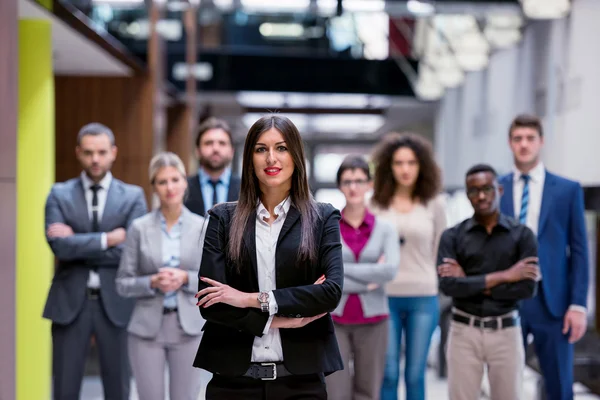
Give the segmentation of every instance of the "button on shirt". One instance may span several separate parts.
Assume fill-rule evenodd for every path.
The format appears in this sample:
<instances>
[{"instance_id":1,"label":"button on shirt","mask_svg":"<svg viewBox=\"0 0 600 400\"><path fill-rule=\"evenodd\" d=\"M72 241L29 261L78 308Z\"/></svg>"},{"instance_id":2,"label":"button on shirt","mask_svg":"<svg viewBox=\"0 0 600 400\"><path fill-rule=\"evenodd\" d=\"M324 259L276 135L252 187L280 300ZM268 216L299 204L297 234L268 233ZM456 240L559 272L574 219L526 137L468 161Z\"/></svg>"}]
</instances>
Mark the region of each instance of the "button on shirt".
<instances>
[{"instance_id":1,"label":"button on shirt","mask_svg":"<svg viewBox=\"0 0 600 400\"><path fill-rule=\"evenodd\" d=\"M213 204L213 195L214 189L211 181L212 179L201 167L198 171L198 177L201 189L203 201L205 206L205 210L209 210L216 204ZM231 175L231 169L227 168L219 178L220 183L216 186L218 203L222 203L227 201Z\"/></svg>"},{"instance_id":2,"label":"button on shirt","mask_svg":"<svg viewBox=\"0 0 600 400\"><path fill-rule=\"evenodd\" d=\"M485 275L491 273L508 269L521 260L527 257L537 257L537 240L531 229L504 215L500 215L498 222L490 234L473 218L468 219L444 232L440 241L438 256L438 265L442 264L444 258L451 258L457 261L465 273L466 277L448 277L440 278L440 290L453 299L454 306L461 311L480 317L491 317L506 314L516 309L520 300L532 297L535 293L537 282L528 279L512 283L503 283L492 288L489 295L483 293L486 287Z\"/></svg>"},{"instance_id":3,"label":"button on shirt","mask_svg":"<svg viewBox=\"0 0 600 400\"><path fill-rule=\"evenodd\" d=\"M162 236L161 237L162 243L161 247L162 253L162 267L178 268L180 265L180 250L181 236L182 218L180 217L177 223L172 226L170 232L167 228L166 220L161 212L160 216ZM177 308L177 300L176 291L166 292L163 304L165 308Z\"/></svg>"},{"instance_id":4,"label":"button on shirt","mask_svg":"<svg viewBox=\"0 0 600 400\"><path fill-rule=\"evenodd\" d=\"M264 219L268 219L271 215L261 202L257 207L256 236L257 268L259 288L260 292L269 292L269 309L270 317L263 332L263 336L254 338L251 362L268 362L283 361L283 353L279 329L269 329L274 316L277 312L277 305L272 291L276 289L276 270L275 259L277 242L286 217L290 207L290 200L288 196L285 200L275 207L275 211L277 218L269 225Z\"/></svg>"},{"instance_id":5,"label":"button on shirt","mask_svg":"<svg viewBox=\"0 0 600 400\"><path fill-rule=\"evenodd\" d=\"M106 204L107 196L113 176L109 171L102 180L97 184L102 188L97 192L98 202L98 218L99 224L102 220L103 212ZM87 176L85 172L81 172L81 178L84 189L85 196L89 218L91 223L93 217L92 214L92 208L93 192L91 188L95 183ZM100 278L97 272L94 271L90 271L87 286L91 288L100 288ZM102 250L107 250L107 237L106 233L101 233L101 246Z\"/></svg>"}]
</instances>

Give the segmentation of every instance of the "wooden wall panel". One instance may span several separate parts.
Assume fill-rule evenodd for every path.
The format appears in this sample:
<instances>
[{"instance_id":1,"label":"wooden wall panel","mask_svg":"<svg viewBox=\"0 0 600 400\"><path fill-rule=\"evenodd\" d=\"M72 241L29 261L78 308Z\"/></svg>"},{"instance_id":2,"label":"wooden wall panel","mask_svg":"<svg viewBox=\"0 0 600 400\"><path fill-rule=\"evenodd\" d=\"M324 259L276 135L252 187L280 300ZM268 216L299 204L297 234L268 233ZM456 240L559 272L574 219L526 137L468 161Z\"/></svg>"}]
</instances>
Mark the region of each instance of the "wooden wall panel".
<instances>
[{"instance_id":1,"label":"wooden wall panel","mask_svg":"<svg viewBox=\"0 0 600 400\"><path fill-rule=\"evenodd\" d=\"M18 101L18 13L17 0L0 0L0 252L1 256L0 261L0 322L0 384L0 399L16 399L15 332L16 295L15 291L16 225L16 157Z\"/></svg>"},{"instance_id":2,"label":"wooden wall panel","mask_svg":"<svg viewBox=\"0 0 600 400\"><path fill-rule=\"evenodd\" d=\"M194 154L194 147L192 131L193 121L193 113L189 106L182 104L178 104L171 107L167 110L167 150L176 153L182 160L186 168L186 173L191 174L191 168L195 169L196 162Z\"/></svg>"},{"instance_id":3,"label":"wooden wall panel","mask_svg":"<svg viewBox=\"0 0 600 400\"><path fill-rule=\"evenodd\" d=\"M148 202L150 202L150 186L148 180L148 166L152 156L155 143L154 124L154 86L148 75L135 77L55 77L56 103L56 181L63 181L78 175L81 169L75 155L76 137L80 128L90 122L99 122L113 129L118 150L117 159L113 167L114 176L126 182L142 186L146 192Z\"/></svg>"}]
</instances>

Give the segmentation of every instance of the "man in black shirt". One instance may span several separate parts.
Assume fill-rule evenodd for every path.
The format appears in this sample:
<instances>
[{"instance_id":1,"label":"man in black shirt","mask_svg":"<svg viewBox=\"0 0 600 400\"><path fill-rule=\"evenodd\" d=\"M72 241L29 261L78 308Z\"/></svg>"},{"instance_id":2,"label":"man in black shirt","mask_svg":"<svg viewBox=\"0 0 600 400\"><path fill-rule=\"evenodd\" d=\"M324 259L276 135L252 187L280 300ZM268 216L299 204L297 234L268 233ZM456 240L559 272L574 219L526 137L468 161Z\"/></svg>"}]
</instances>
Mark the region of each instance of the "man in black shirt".
<instances>
[{"instance_id":1,"label":"man in black shirt","mask_svg":"<svg viewBox=\"0 0 600 400\"><path fill-rule=\"evenodd\" d=\"M472 167L466 174L466 192L474 210L472 217L445 231L441 237L438 254L438 271L440 278L440 291L453 298L453 313L447 348L449 390L450 400L474 400L479 398L484 369L487 365L492 400L518 400L522 398L522 379L524 364L524 347L517 308L520 300L534 296L540 276L537 264L537 240L532 231L515 220L499 212L499 202L502 191L493 168L483 164Z\"/></svg>"}]
</instances>

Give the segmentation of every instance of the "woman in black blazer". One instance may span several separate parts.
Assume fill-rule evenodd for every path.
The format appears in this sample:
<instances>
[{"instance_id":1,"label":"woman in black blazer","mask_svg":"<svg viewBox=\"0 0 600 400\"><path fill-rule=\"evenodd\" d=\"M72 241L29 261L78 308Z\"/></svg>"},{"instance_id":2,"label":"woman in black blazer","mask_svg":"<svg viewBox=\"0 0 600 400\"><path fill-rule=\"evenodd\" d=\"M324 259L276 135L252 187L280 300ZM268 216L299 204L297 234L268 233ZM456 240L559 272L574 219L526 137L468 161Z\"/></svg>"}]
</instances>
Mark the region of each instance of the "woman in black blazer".
<instances>
[{"instance_id":1,"label":"woman in black blazer","mask_svg":"<svg viewBox=\"0 0 600 400\"><path fill-rule=\"evenodd\" d=\"M220 204L212 209L206 230L200 272L198 302L202 316L206 319L205 330L194 365L214 373L206 392L206 400L267 399L327 399L324 376L343 368L330 314L339 303L342 291L343 269L339 227L340 213L329 204L316 203L311 194L307 179L303 144L298 130L288 118L276 115L260 118L250 129L245 141L240 198L238 202Z\"/></svg>"}]
</instances>

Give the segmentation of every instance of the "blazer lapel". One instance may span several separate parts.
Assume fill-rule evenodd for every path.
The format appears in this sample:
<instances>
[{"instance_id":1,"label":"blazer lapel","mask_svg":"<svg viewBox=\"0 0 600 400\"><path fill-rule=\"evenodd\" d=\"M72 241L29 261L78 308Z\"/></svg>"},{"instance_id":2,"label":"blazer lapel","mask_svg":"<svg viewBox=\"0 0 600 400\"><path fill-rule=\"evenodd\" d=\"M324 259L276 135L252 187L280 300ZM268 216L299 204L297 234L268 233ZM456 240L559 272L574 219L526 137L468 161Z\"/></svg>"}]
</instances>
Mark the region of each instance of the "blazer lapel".
<instances>
[{"instance_id":1,"label":"blazer lapel","mask_svg":"<svg viewBox=\"0 0 600 400\"><path fill-rule=\"evenodd\" d=\"M278 238L277 246L280 246L281 241L290 230L299 218L300 214L298 210L292 205L290 207L282 228Z\"/></svg>"},{"instance_id":2,"label":"blazer lapel","mask_svg":"<svg viewBox=\"0 0 600 400\"><path fill-rule=\"evenodd\" d=\"M257 219L256 211L253 211L250 215L247 223L243 238L243 243L245 247L251 262L255 276L258 276L257 271L257 266L256 243L256 217Z\"/></svg>"},{"instance_id":3,"label":"blazer lapel","mask_svg":"<svg viewBox=\"0 0 600 400\"><path fill-rule=\"evenodd\" d=\"M157 270L162 267L163 263L162 256L162 228L160 218L159 210L153 211L154 215L154 220L150 227L147 228L146 235L147 245L150 254L150 258L153 262Z\"/></svg>"},{"instance_id":4,"label":"blazer lapel","mask_svg":"<svg viewBox=\"0 0 600 400\"><path fill-rule=\"evenodd\" d=\"M181 241L180 242L180 264L183 266L192 266L196 261L200 266L200 260L194 260L194 254L197 253L193 250L202 245L198 242L200 237L194 238L194 227L189 217L191 213L188 209L184 207L182 213Z\"/></svg>"},{"instance_id":5,"label":"blazer lapel","mask_svg":"<svg viewBox=\"0 0 600 400\"><path fill-rule=\"evenodd\" d=\"M189 192L190 198L194 200L193 203L196 203L193 205L199 212L199 214L204 215L206 214L205 205L204 206L203 196L198 175L194 175L190 180L188 188Z\"/></svg>"},{"instance_id":6,"label":"blazer lapel","mask_svg":"<svg viewBox=\"0 0 600 400\"><path fill-rule=\"evenodd\" d=\"M231 202L232 201L236 201L239 199L239 195L241 183L239 178L232 176L231 175L229 186L227 198L227 201Z\"/></svg>"},{"instance_id":7,"label":"blazer lapel","mask_svg":"<svg viewBox=\"0 0 600 400\"><path fill-rule=\"evenodd\" d=\"M107 194L105 206L102 214L102 218L100 221L100 230L105 231L111 230L108 228L112 226L110 222L112 217L120 213L120 203L124 200L123 195L123 189L120 184L117 180L113 178L109 187Z\"/></svg>"},{"instance_id":8,"label":"blazer lapel","mask_svg":"<svg viewBox=\"0 0 600 400\"><path fill-rule=\"evenodd\" d=\"M553 188L556 182L553 175L549 174L546 170L545 174L544 185L540 212L538 224L538 236L540 235L544 227L549 215L551 209L552 201L552 194Z\"/></svg>"},{"instance_id":9,"label":"blazer lapel","mask_svg":"<svg viewBox=\"0 0 600 400\"><path fill-rule=\"evenodd\" d=\"M83 182L80 178L74 187L73 201L74 199L74 208L77 215L76 221L81 224L82 230L84 232L90 232L92 228L90 219L89 214L87 201L85 195L85 189L83 185Z\"/></svg>"},{"instance_id":10,"label":"blazer lapel","mask_svg":"<svg viewBox=\"0 0 600 400\"><path fill-rule=\"evenodd\" d=\"M503 188L504 190L503 195L504 199L505 207L504 213L514 218L515 214L514 207L513 183L514 179L514 175L515 174L511 173L507 176L506 181L507 181Z\"/></svg>"}]
</instances>

